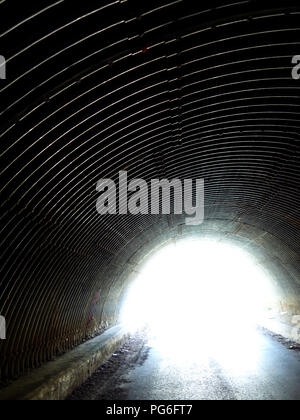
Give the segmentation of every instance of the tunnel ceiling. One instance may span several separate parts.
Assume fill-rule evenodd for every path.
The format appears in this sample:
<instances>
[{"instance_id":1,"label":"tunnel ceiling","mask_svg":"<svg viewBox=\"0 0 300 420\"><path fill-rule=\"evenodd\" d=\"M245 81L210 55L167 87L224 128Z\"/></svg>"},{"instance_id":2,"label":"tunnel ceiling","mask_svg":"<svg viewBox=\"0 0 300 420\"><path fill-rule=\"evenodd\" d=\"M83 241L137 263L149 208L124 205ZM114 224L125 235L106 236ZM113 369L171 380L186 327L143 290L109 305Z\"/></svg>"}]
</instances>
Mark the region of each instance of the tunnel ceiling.
<instances>
[{"instance_id":1,"label":"tunnel ceiling","mask_svg":"<svg viewBox=\"0 0 300 420\"><path fill-rule=\"evenodd\" d=\"M151 237L155 229L168 230L180 222L171 217L144 215L100 216L96 211L96 182L103 177L117 180L119 170L128 170L131 179L176 178L205 178L205 220L232 221L248 225L268 233L298 254L300 246L299 181L300 83L291 78L291 58L300 52L300 5L295 1L172 1L168 0L126 1L9 1L0 2L0 52L7 60L7 80L0 80L0 101L1 275L0 310L7 318L10 335L1 345L2 377L13 376L77 344L89 334L93 317L91 310L113 284L107 273L115 258L139 238ZM110 322L101 320L99 328Z\"/></svg>"}]
</instances>

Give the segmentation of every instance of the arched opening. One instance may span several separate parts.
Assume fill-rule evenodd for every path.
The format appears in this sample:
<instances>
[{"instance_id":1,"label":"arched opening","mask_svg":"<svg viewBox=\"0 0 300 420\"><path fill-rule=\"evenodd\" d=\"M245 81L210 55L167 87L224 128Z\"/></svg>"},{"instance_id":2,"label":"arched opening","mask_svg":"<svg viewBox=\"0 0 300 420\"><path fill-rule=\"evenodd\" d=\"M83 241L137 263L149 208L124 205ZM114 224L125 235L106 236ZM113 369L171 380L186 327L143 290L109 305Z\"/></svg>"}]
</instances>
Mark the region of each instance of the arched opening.
<instances>
[{"instance_id":1,"label":"arched opening","mask_svg":"<svg viewBox=\"0 0 300 420\"><path fill-rule=\"evenodd\" d=\"M122 309L122 321L131 332L146 326L151 345L177 358L186 357L186 344L195 349L196 358L221 350L223 356L236 365L241 356L240 345L247 349L247 363L251 363L256 355L255 349L260 336L256 334L257 325L264 324L266 318L272 317L273 313L277 309L278 293L271 274L258 263L257 259L242 248L227 241L208 239L189 238L173 241L147 258L139 274L129 287Z\"/></svg>"}]
</instances>

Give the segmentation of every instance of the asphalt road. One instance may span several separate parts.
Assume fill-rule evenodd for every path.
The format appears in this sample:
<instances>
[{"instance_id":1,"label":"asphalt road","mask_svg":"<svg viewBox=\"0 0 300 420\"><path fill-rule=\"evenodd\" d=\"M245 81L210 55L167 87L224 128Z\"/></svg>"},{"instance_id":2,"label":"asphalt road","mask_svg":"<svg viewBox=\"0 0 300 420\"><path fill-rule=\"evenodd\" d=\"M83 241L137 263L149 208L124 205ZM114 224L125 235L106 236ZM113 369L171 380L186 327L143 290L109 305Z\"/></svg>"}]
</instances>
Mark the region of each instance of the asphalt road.
<instances>
[{"instance_id":1,"label":"asphalt road","mask_svg":"<svg viewBox=\"0 0 300 420\"><path fill-rule=\"evenodd\" d=\"M224 342L224 336L221 342L202 339L192 342L189 351L175 339L173 343L167 342L162 343L157 337L146 340L141 336L135 336L103 366L81 387L72 394L71 400L188 400L300 400L300 351L288 349L291 344L262 331L255 331L245 337L237 337L234 341L229 336L230 342Z\"/></svg>"}]
</instances>

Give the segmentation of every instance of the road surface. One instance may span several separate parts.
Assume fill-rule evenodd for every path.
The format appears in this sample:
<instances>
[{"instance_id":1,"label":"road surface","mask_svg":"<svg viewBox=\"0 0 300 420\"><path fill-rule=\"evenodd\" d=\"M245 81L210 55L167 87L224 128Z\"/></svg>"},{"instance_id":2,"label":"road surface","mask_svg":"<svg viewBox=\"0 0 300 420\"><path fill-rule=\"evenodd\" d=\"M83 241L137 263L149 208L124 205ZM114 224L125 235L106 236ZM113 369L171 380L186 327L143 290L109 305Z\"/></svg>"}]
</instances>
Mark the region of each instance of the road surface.
<instances>
[{"instance_id":1,"label":"road surface","mask_svg":"<svg viewBox=\"0 0 300 420\"><path fill-rule=\"evenodd\" d=\"M230 343L222 341L201 340L191 343L189 351L186 345L180 346L177 339L172 343L162 343L156 338L145 339L141 334L130 338L126 344L81 387L76 390L68 399L73 400L300 400L300 350L289 350L290 343L261 330L254 330L246 339L237 337L234 342L230 338Z\"/></svg>"}]
</instances>

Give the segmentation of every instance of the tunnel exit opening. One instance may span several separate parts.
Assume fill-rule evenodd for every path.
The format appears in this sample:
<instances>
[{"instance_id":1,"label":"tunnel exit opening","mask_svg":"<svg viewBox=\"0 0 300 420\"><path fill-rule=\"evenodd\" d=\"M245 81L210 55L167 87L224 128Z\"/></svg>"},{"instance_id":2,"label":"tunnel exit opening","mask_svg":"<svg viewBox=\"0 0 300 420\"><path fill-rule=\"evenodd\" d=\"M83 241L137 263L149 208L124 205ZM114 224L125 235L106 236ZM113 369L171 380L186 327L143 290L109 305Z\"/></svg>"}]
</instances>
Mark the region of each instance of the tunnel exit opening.
<instances>
[{"instance_id":1,"label":"tunnel exit opening","mask_svg":"<svg viewBox=\"0 0 300 420\"><path fill-rule=\"evenodd\" d=\"M218 348L225 354L224 343L229 354L235 358L233 348L247 347L248 351L254 355L255 336L254 332L259 324L263 324L263 320L271 316L278 300L276 290L270 274L258 264L254 256L237 246L223 241L191 239L177 241L165 246L149 258L135 281L129 287L122 311L122 321L131 332L147 326L151 343L173 355L182 356L187 344L197 349L196 354ZM227 346L231 342L231 349Z\"/></svg>"}]
</instances>

